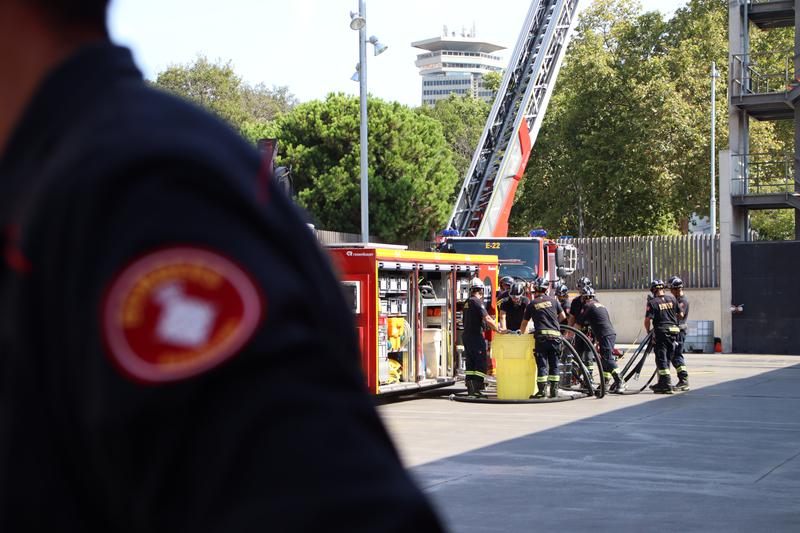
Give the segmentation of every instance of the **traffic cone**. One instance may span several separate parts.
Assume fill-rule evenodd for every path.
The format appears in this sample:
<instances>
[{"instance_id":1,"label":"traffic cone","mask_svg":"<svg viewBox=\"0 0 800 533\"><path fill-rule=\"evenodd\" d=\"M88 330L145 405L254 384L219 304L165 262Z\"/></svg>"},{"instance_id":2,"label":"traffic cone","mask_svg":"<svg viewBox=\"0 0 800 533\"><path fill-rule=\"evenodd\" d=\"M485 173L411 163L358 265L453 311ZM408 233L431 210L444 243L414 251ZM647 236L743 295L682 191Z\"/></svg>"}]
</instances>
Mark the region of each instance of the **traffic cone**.
<instances>
[{"instance_id":1,"label":"traffic cone","mask_svg":"<svg viewBox=\"0 0 800 533\"><path fill-rule=\"evenodd\" d=\"M721 353L722 351L721 339L719 338L714 338L715 343L714 346L714 352L717 353Z\"/></svg>"}]
</instances>

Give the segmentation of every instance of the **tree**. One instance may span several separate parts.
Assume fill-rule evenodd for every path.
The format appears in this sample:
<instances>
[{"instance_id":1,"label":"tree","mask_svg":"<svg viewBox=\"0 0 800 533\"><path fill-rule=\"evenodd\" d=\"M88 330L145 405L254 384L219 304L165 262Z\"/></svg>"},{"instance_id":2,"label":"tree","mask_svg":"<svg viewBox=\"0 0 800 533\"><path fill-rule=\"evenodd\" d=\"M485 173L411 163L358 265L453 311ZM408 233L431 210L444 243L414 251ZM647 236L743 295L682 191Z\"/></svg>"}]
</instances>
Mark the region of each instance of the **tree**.
<instances>
[{"instance_id":1,"label":"tree","mask_svg":"<svg viewBox=\"0 0 800 533\"><path fill-rule=\"evenodd\" d=\"M213 63L203 56L198 56L194 63L182 65L172 65L157 75L154 85L190 100L221 117L237 128L247 119L242 93L242 80L234 71L230 61Z\"/></svg>"},{"instance_id":2,"label":"tree","mask_svg":"<svg viewBox=\"0 0 800 533\"><path fill-rule=\"evenodd\" d=\"M663 27L652 14L639 15L638 5L628 1L598 1L584 12L562 68L559 80L518 194L511 221L512 231L522 233L535 226L547 227L553 232L587 236L675 232L675 215L669 202L671 186L678 180L670 165L679 155L679 140L687 134L681 113L683 105L665 71L662 51L656 44Z\"/></svg>"},{"instance_id":3,"label":"tree","mask_svg":"<svg viewBox=\"0 0 800 533\"><path fill-rule=\"evenodd\" d=\"M717 109L727 109L727 2L723 0L691 0L668 21L659 12L643 12L638 3L628 0L599 0L582 13L534 149L512 213L511 229L521 233L540 225L556 232L587 236L675 233L692 214L708 214L710 142L710 67L714 60L722 72L717 84ZM791 128L784 123L751 122L751 152L784 152L792 146ZM753 50L779 50L792 47L791 31L772 31L753 33ZM727 114L717 113L717 147L727 145ZM785 65L785 57L776 60L776 66Z\"/></svg>"},{"instance_id":4,"label":"tree","mask_svg":"<svg viewBox=\"0 0 800 533\"><path fill-rule=\"evenodd\" d=\"M289 111L297 105L297 99L289 90L287 86L273 86L271 89L262 83L254 86L242 86L242 93L243 106L248 115L248 122L265 123L275 120L279 116Z\"/></svg>"},{"instance_id":5,"label":"tree","mask_svg":"<svg viewBox=\"0 0 800 533\"><path fill-rule=\"evenodd\" d=\"M447 99L439 100L432 106L423 106L418 108L418 112L434 119L441 124L446 139L452 153L454 165L458 176L464 178L468 169L485 125L490 109L488 104L483 100L451 94ZM453 195L457 194L461 184L459 180Z\"/></svg>"},{"instance_id":6,"label":"tree","mask_svg":"<svg viewBox=\"0 0 800 533\"><path fill-rule=\"evenodd\" d=\"M368 98L369 131L369 196L370 232L389 242L404 242L426 238L445 224L451 208L452 192L458 178L440 123L399 103L390 103L374 98ZM276 125L281 151L278 164L291 165L300 203L307 208L320 226L327 229L360 233L359 98L333 93L323 101L313 101L299 105L278 119Z\"/></svg>"},{"instance_id":7,"label":"tree","mask_svg":"<svg viewBox=\"0 0 800 533\"><path fill-rule=\"evenodd\" d=\"M293 108L297 103L296 99L286 86L274 86L270 89L263 84L252 86L247 84L236 74L230 61L224 63L219 61L213 63L203 56L198 56L194 63L173 65L157 75L155 85L163 89L188 99L214 113L246 135L248 131L263 129L267 123Z\"/></svg>"},{"instance_id":8,"label":"tree","mask_svg":"<svg viewBox=\"0 0 800 533\"><path fill-rule=\"evenodd\" d=\"M764 210L754 211L750 213L750 222L751 228L757 232L759 239L766 240L794 240L795 236L795 214L793 209L781 209L779 210Z\"/></svg>"},{"instance_id":9,"label":"tree","mask_svg":"<svg viewBox=\"0 0 800 533\"><path fill-rule=\"evenodd\" d=\"M499 71L493 71L483 75L483 85L486 90L496 93L499 89L502 82L502 78L503 74Z\"/></svg>"}]
</instances>

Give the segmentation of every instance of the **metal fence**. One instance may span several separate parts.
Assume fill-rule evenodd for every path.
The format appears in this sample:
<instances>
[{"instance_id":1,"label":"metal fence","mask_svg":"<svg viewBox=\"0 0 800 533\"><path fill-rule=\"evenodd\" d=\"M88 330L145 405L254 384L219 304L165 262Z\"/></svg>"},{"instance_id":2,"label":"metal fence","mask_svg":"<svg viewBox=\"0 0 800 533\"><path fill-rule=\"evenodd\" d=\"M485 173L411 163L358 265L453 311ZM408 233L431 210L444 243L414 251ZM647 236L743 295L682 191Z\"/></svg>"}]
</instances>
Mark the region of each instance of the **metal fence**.
<instances>
[{"instance_id":1,"label":"metal fence","mask_svg":"<svg viewBox=\"0 0 800 533\"><path fill-rule=\"evenodd\" d=\"M672 236L607 237L568 239L559 242L574 244L578 250L577 268L574 274L567 277L565 281L573 288L578 278L584 276L589 277L597 289L646 289L653 278L666 279L674 275L681 277L688 288L719 288L719 235L683 235ZM322 244L360 242L360 235L315 229L318 238ZM434 243L430 241L416 241L408 244L410 250L430 251Z\"/></svg>"},{"instance_id":2,"label":"metal fence","mask_svg":"<svg viewBox=\"0 0 800 533\"><path fill-rule=\"evenodd\" d=\"M732 56L732 89L732 96L736 97L752 94L768 94L789 91L795 86L793 56L794 58L794 49L767 52L746 54L739 54Z\"/></svg>"},{"instance_id":3,"label":"metal fence","mask_svg":"<svg viewBox=\"0 0 800 533\"><path fill-rule=\"evenodd\" d=\"M666 279L674 275L680 276L688 288L719 288L719 235L683 235L674 236L611 237L570 239L563 242L575 245L578 251L577 269L573 275L567 277L566 282L573 288L579 277L585 276L591 279L598 289L647 289L652 278Z\"/></svg>"},{"instance_id":4,"label":"metal fence","mask_svg":"<svg viewBox=\"0 0 800 533\"><path fill-rule=\"evenodd\" d=\"M361 243L361 234L355 234L332 231L315 229L314 232L315 232L320 243L324 245L339 243Z\"/></svg>"},{"instance_id":5,"label":"metal fence","mask_svg":"<svg viewBox=\"0 0 800 533\"><path fill-rule=\"evenodd\" d=\"M732 179L732 195L752 195L778 193L793 193L800 190L800 182L796 179L794 167L795 163L793 154L781 153L752 153L740 155L735 153L732 157L736 177Z\"/></svg>"}]
</instances>

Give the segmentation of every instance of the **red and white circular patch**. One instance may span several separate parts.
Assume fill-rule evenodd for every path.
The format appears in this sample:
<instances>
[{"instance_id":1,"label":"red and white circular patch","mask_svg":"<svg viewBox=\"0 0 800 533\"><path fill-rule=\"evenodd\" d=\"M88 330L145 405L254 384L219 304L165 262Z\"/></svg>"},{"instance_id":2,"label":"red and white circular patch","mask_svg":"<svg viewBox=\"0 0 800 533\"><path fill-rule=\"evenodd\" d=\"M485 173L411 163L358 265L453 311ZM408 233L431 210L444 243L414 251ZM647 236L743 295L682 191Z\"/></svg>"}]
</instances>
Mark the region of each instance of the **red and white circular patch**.
<instances>
[{"instance_id":1,"label":"red and white circular patch","mask_svg":"<svg viewBox=\"0 0 800 533\"><path fill-rule=\"evenodd\" d=\"M193 247L175 247L152 252L141 257L122 270L111 283L102 306L103 331L109 352L115 364L129 377L140 382L155 384L175 381L194 376L215 367L237 353L256 331L263 314L263 302L260 292L251 278L241 267L216 252Z\"/></svg>"}]
</instances>

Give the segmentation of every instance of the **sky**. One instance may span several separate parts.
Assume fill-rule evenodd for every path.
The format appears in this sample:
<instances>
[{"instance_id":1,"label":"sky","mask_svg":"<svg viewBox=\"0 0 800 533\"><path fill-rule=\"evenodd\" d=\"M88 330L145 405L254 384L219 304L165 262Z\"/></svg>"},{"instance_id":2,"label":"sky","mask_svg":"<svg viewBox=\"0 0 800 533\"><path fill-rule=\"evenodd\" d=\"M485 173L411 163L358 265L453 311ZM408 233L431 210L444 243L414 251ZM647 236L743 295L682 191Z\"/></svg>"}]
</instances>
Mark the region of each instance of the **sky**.
<instances>
[{"instance_id":1,"label":"sky","mask_svg":"<svg viewBox=\"0 0 800 533\"><path fill-rule=\"evenodd\" d=\"M110 15L111 33L116 42L130 47L145 76L151 79L170 65L191 63L200 54L212 60L231 61L235 70L247 83L286 86L301 102L325 97L330 91L358 95L359 83L350 80L358 60L358 32L349 28L350 11L358 11L358 0L142 0L112 0ZM477 37L508 46L509 50L499 53L506 61L515 44L531 2L526 0L366 0L367 34L376 36L390 48L378 57L372 56L372 46L368 44L367 79L369 93L380 98L413 106L419 105L421 98L420 77L414 63L418 50L411 47L411 42L440 35L444 24L451 31L470 30L474 23ZM644 10L657 10L668 15L688 0L642 0ZM592 0L581 0L581 8L588 6Z\"/></svg>"}]
</instances>

